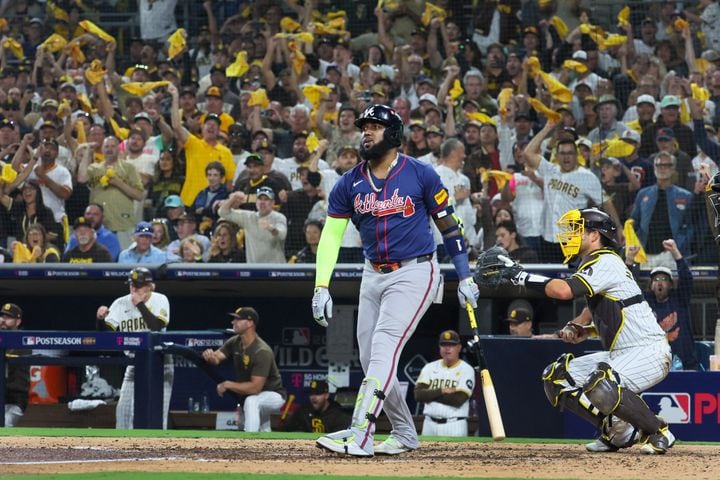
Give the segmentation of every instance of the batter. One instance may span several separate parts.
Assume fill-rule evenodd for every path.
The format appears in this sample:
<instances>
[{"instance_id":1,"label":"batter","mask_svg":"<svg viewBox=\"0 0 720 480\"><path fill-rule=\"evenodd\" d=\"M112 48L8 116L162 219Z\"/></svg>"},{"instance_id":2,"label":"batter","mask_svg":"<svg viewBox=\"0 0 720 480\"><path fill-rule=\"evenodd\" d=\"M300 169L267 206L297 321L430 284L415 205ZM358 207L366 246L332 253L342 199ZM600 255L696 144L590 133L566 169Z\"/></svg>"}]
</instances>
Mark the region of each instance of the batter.
<instances>
[{"instance_id":1,"label":"batter","mask_svg":"<svg viewBox=\"0 0 720 480\"><path fill-rule=\"evenodd\" d=\"M403 137L403 123L396 111L384 105L370 105L355 123L362 133L361 152L362 162L344 174L330 193L327 219L317 253L315 292L312 301L313 317L325 327L332 313L332 301L328 288L346 226L350 219L360 232L365 260L359 300L357 335L360 360L365 376L362 382L349 428L318 438L317 445L334 452L368 458L376 453L397 454L416 449L419 444L411 413L400 391L396 375L397 365L403 349L426 310L441 291L440 275L429 221L431 216L443 236L445 248L452 259L459 278L458 297L463 306L468 302L474 307L479 293L469 270L466 245L463 239L461 227L448 203L448 193L432 166L397 152ZM373 446L375 422L383 409L392 425L391 437L377 447Z\"/></svg>"}]
</instances>

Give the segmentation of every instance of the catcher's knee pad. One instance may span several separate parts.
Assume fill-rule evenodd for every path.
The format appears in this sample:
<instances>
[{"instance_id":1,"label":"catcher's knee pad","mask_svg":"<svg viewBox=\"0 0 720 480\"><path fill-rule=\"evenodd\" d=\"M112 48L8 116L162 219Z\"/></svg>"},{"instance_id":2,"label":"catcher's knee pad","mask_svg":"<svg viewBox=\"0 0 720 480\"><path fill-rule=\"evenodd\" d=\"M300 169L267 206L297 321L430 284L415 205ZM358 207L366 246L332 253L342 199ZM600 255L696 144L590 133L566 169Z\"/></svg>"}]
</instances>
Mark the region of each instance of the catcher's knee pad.
<instances>
[{"instance_id":1,"label":"catcher's knee pad","mask_svg":"<svg viewBox=\"0 0 720 480\"><path fill-rule=\"evenodd\" d=\"M357 397L352 418L352 426L359 429L364 429L368 427L369 422L376 422L377 418L374 412L378 403L385 399L385 395L381 388L380 381L373 377L366 377L363 381Z\"/></svg>"},{"instance_id":2,"label":"catcher's knee pad","mask_svg":"<svg viewBox=\"0 0 720 480\"><path fill-rule=\"evenodd\" d=\"M600 410L603 414L608 415L614 412L620 403L622 388L619 384L619 375L613 371L609 364L602 362L597 365L596 369L591 373L582 389L592 404Z\"/></svg>"},{"instance_id":3,"label":"catcher's knee pad","mask_svg":"<svg viewBox=\"0 0 720 480\"><path fill-rule=\"evenodd\" d=\"M544 370L542 376L543 384L546 395L551 404L555 407L561 406L561 394L575 388L575 381L569 373L568 363L575 357L570 353L564 353L556 361L548 365Z\"/></svg>"}]
</instances>

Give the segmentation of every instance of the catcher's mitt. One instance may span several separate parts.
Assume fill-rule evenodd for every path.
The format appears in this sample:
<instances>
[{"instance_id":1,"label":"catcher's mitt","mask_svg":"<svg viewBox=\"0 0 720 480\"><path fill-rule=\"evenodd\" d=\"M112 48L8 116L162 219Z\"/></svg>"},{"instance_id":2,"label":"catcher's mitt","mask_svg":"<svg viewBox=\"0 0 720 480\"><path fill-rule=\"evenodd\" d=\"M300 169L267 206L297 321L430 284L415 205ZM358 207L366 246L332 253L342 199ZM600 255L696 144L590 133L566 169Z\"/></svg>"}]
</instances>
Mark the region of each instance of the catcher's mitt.
<instances>
[{"instance_id":1,"label":"catcher's mitt","mask_svg":"<svg viewBox=\"0 0 720 480\"><path fill-rule=\"evenodd\" d=\"M489 288L496 288L500 286L512 284L512 279L524 270L518 263L511 259L507 251L503 248L499 246L494 246L483 252L479 256L476 263L476 269L474 277L475 281L479 286Z\"/></svg>"}]
</instances>

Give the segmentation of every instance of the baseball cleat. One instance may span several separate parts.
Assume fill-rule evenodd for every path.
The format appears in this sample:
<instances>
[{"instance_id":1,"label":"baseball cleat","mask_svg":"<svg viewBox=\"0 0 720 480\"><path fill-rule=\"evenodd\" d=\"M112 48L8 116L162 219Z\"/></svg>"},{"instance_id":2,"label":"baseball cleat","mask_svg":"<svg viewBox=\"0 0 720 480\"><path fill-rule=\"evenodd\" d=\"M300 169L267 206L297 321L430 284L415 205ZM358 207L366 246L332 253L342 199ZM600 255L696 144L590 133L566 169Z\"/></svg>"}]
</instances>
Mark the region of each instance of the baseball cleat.
<instances>
[{"instance_id":1,"label":"baseball cleat","mask_svg":"<svg viewBox=\"0 0 720 480\"><path fill-rule=\"evenodd\" d=\"M347 429L326 435L317 439L316 444L319 447L337 453L344 455L348 455L360 457L372 457L374 453L365 451L359 446L355 440L356 436L351 430Z\"/></svg>"},{"instance_id":2,"label":"baseball cleat","mask_svg":"<svg viewBox=\"0 0 720 480\"><path fill-rule=\"evenodd\" d=\"M592 442L585 444L586 450L590 452L595 453L615 452L619 450L619 448L611 443L605 437L600 437Z\"/></svg>"},{"instance_id":3,"label":"baseball cleat","mask_svg":"<svg viewBox=\"0 0 720 480\"><path fill-rule=\"evenodd\" d=\"M676 440L674 435L670 431L667 425L666 425L657 432L648 436L640 449L643 454L665 454L669 448L673 446Z\"/></svg>"},{"instance_id":4,"label":"baseball cleat","mask_svg":"<svg viewBox=\"0 0 720 480\"><path fill-rule=\"evenodd\" d=\"M393 437L388 437L387 439L375 447L374 452L377 455L398 455L404 453L409 452L414 449L407 447Z\"/></svg>"}]
</instances>

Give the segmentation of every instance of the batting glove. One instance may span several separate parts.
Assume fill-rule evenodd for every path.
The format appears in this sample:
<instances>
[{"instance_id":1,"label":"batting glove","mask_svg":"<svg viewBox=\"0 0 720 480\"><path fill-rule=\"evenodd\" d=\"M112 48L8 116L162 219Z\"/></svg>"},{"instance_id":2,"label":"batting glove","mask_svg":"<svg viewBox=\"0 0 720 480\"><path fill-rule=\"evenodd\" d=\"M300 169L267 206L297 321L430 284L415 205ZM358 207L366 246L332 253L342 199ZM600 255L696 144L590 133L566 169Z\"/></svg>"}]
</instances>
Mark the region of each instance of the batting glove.
<instances>
[{"instance_id":1,"label":"batting glove","mask_svg":"<svg viewBox=\"0 0 720 480\"><path fill-rule=\"evenodd\" d=\"M328 289L325 287L316 287L314 290L314 295L312 301L312 309L314 318L317 323L323 327L327 327L328 323L326 319L330 319L332 315L333 302Z\"/></svg>"},{"instance_id":2,"label":"batting glove","mask_svg":"<svg viewBox=\"0 0 720 480\"><path fill-rule=\"evenodd\" d=\"M477 300L479 296L479 289L473 278L469 277L460 281L458 287L458 297L460 304L464 309L467 302L474 308L477 308Z\"/></svg>"}]
</instances>

